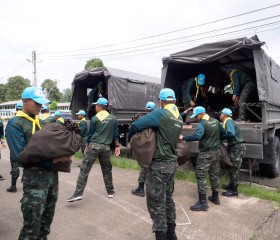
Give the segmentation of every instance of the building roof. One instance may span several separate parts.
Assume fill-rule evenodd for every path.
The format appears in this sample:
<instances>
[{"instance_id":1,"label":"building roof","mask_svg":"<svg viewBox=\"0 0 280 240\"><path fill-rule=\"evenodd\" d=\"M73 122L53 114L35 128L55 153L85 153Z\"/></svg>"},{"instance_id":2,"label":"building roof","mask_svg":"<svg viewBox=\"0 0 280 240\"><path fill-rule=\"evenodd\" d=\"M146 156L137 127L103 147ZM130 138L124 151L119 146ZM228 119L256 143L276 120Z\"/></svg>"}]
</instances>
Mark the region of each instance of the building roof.
<instances>
[{"instance_id":1,"label":"building roof","mask_svg":"<svg viewBox=\"0 0 280 240\"><path fill-rule=\"evenodd\" d=\"M17 100L15 101L11 101L5 102L0 104L0 106L10 105L14 105L12 104L16 105L17 102L21 100Z\"/></svg>"},{"instance_id":2,"label":"building roof","mask_svg":"<svg viewBox=\"0 0 280 240\"><path fill-rule=\"evenodd\" d=\"M70 106L70 102L66 102L64 103L57 103L58 108L59 107L66 106Z\"/></svg>"}]
</instances>

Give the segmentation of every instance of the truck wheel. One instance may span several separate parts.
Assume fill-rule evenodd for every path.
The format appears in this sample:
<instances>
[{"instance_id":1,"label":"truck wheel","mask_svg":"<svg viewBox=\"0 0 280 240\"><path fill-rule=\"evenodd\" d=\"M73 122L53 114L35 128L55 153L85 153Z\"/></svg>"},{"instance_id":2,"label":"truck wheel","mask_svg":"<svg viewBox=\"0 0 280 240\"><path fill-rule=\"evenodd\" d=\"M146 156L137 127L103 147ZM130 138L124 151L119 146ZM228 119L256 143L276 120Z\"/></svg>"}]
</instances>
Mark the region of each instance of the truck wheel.
<instances>
[{"instance_id":1,"label":"truck wheel","mask_svg":"<svg viewBox=\"0 0 280 240\"><path fill-rule=\"evenodd\" d=\"M274 178L278 176L280 171L279 166L280 168L280 162L279 164L280 158L280 144L279 139L276 135L272 143L273 159L273 164L271 164L259 163L259 168L261 175L272 178Z\"/></svg>"}]
</instances>

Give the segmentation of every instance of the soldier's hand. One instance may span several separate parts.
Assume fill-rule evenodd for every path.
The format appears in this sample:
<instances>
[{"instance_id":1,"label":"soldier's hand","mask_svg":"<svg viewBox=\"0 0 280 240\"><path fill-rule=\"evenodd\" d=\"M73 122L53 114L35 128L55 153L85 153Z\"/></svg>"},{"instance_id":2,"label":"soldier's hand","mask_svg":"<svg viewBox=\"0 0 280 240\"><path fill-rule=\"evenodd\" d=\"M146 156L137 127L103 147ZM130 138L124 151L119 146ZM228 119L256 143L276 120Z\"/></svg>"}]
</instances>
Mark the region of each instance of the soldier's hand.
<instances>
[{"instance_id":1,"label":"soldier's hand","mask_svg":"<svg viewBox=\"0 0 280 240\"><path fill-rule=\"evenodd\" d=\"M183 135L180 135L179 138L179 140L183 140Z\"/></svg>"},{"instance_id":2,"label":"soldier's hand","mask_svg":"<svg viewBox=\"0 0 280 240\"><path fill-rule=\"evenodd\" d=\"M190 104L192 108L195 107L195 102L194 101L190 101Z\"/></svg>"},{"instance_id":3,"label":"soldier's hand","mask_svg":"<svg viewBox=\"0 0 280 240\"><path fill-rule=\"evenodd\" d=\"M120 154L120 147L116 147L115 150L115 155L117 158Z\"/></svg>"}]
</instances>

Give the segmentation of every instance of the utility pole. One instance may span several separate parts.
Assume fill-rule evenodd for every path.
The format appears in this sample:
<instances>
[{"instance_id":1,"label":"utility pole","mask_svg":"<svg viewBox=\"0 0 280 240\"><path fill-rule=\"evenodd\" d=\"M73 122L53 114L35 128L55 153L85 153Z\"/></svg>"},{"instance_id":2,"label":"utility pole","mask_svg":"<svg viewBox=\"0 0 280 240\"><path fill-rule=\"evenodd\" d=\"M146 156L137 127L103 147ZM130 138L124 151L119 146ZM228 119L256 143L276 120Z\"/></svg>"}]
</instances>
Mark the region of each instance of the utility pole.
<instances>
[{"instance_id":1,"label":"utility pole","mask_svg":"<svg viewBox=\"0 0 280 240\"><path fill-rule=\"evenodd\" d=\"M33 83L36 88L37 86L37 77L36 62L37 64L36 55L36 51L32 51L32 61L31 61L28 59L26 60L32 63L33 69L33 73L32 71L33 75Z\"/></svg>"}]
</instances>

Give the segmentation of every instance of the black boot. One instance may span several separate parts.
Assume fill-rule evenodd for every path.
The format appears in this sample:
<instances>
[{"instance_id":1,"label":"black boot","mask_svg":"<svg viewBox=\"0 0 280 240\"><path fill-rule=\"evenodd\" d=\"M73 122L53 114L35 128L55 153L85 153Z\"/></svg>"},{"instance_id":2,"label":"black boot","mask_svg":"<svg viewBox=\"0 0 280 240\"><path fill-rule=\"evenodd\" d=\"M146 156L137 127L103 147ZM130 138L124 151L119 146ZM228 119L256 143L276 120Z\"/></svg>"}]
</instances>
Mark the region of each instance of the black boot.
<instances>
[{"instance_id":1,"label":"black boot","mask_svg":"<svg viewBox=\"0 0 280 240\"><path fill-rule=\"evenodd\" d=\"M17 179L13 178L12 178L11 182L11 186L6 190L9 192L17 192L16 183Z\"/></svg>"},{"instance_id":2,"label":"black boot","mask_svg":"<svg viewBox=\"0 0 280 240\"><path fill-rule=\"evenodd\" d=\"M238 186L233 186L232 188L224 192L222 192L222 195L227 197L238 196Z\"/></svg>"},{"instance_id":3,"label":"black boot","mask_svg":"<svg viewBox=\"0 0 280 240\"><path fill-rule=\"evenodd\" d=\"M142 197L146 196L145 195L144 188L144 184L146 183L139 183L139 184L138 188L133 189L131 193L134 195Z\"/></svg>"},{"instance_id":4,"label":"black boot","mask_svg":"<svg viewBox=\"0 0 280 240\"><path fill-rule=\"evenodd\" d=\"M205 211L209 208L208 204L206 200L206 194L199 194L199 200L195 205L190 207L190 210L195 211Z\"/></svg>"},{"instance_id":5,"label":"black boot","mask_svg":"<svg viewBox=\"0 0 280 240\"><path fill-rule=\"evenodd\" d=\"M165 239L170 240L177 240L176 231L175 233L176 224L174 223L172 224L167 224L168 230L167 228L166 236L167 238Z\"/></svg>"},{"instance_id":6,"label":"black boot","mask_svg":"<svg viewBox=\"0 0 280 240\"><path fill-rule=\"evenodd\" d=\"M208 199L210 201L217 205L220 205L219 194L219 192L217 191L212 190L212 196L209 196Z\"/></svg>"},{"instance_id":7,"label":"black boot","mask_svg":"<svg viewBox=\"0 0 280 240\"><path fill-rule=\"evenodd\" d=\"M233 185L231 182L228 184L223 184L222 187L224 190L232 190L230 189L234 186Z\"/></svg>"},{"instance_id":8,"label":"black boot","mask_svg":"<svg viewBox=\"0 0 280 240\"><path fill-rule=\"evenodd\" d=\"M156 240L168 240L166 236L166 232L160 231L156 231L155 234Z\"/></svg>"}]
</instances>

